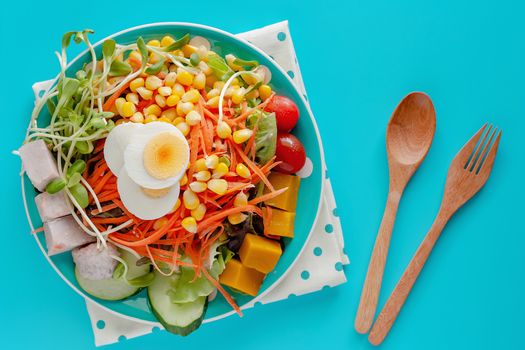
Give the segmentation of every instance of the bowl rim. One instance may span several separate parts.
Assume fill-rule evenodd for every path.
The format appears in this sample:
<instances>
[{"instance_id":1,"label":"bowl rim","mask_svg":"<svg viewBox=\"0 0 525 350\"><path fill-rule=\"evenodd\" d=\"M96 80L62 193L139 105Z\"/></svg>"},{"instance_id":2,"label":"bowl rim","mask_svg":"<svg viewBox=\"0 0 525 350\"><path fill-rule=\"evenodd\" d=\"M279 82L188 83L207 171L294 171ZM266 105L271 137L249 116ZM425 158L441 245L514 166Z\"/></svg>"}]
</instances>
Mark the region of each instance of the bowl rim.
<instances>
[{"instance_id":1,"label":"bowl rim","mask_svg":"<svg viewBox=\"0 0 525 350\"><path fill-rule=\"evenodd\" d=\"M303 245L296 256L288 267L274 283L269 286L261 293L240 307L242 309L250 308L261 299L277 287L293 268L304 251L308 243L317 224L321 208L321 204L324 193L324 176L325 166L324 151L318 127L309 104L289 75L265 52L247 40L229 32L211 26L188 22L169 22L153 22L127 28L111 34L92 44L93 47L98 47L106 40L129 32L146 28L161 26L171 26L195 28L207 30L228 37L245 45L265 57L290 83L300 97L307 111L312 123L319 147L319 152L322 168L320 190L316 213L314 220ZM120 313L101 304L95 299L72 284L62 273L50 258L37 236L33 235L35 240L44 256L55 271L66 283L70 287L85 300L110 313L120 317L147 325L162 327L159 322L154 322ZM21 190L24 207L31 232L35 230L28 208L24 180L24 176L21 176ZM205 318L203 323L212 322L236 314L234 309L211 318ZM89 48L82 51L69 62L66 69L71 66L82 57L89 52ZM51 87L58 81L59 75L49 81Z\"/></svg>"}]
</instances>

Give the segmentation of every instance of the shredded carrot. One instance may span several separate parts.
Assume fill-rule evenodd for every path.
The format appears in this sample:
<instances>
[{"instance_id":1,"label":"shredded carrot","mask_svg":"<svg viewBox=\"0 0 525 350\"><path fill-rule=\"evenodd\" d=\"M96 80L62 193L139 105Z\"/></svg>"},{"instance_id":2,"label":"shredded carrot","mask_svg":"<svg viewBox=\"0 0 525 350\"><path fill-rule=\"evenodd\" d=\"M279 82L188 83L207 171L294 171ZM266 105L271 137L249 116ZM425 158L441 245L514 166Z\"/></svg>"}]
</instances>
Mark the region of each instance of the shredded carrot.
<instances>
[{"instance_id":1,"label":"shredded carrot","mask_svg":"<svg viewBox=\"0 0 525 350\"><path fill-rule=\"evenodd\" d=\"M112 107L117 99L123 94L123 92L129 88L130 82L128 82L121 87L116 91L104 102L103 106L102 106L104 111L109 111Z\"/></svg>"},{"instance_id":2,"label":"shredded carrot","mask_svg":"<svg viewBox=\"0 0 525 350\"><path fill-rule=\"evenodd\" d=\"M256 164L250 160L238 146L232 143L229 144L233 147L233 148L239 155L252 171L259 176L266 186L273 192L274 190L273 185L272 185L264 174Z\"/></svg>"},{"instance_id":3,"label":"shredded carrot","mask_svg":"<svg viewBox=\"0 0 525 350\"><path fill-rule=\"evenodd\" d=\"M231 295L226 292L226 291L219 282L212 277L205 268L201 268L201 270L204 275L220 292L232 307L236 311L238 315L242 317L243 315L242 311L231 296Z\"/></svg>"},{"instance_id":4,"label":"shredded carrot","mask_svg":"<svg viewBox=\"0 0 525 350\"><path fill-rule=\"evenodd\" d=\"M266 201L275 197L285 192L288 188L289 187L285 187L278 190L273 191L275 192L270 192L266 194L264 194L249 201L249 205L253 205Z\"/></svg>"}]
</instances>

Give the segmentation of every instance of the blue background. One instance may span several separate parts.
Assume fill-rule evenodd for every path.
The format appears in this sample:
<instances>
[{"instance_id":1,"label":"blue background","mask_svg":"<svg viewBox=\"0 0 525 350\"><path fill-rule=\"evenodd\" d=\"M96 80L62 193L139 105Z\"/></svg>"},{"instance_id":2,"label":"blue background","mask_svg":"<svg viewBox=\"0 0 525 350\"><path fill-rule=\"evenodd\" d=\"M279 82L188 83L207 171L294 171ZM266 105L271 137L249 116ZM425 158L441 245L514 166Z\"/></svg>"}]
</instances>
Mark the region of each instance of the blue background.
<instances>
[{"instance_id":1,"label":"blue background","mask_svg":"<svg viewBox=\"0 0 525 350\"><path fill-rule=\"evenodd\" d=\"M496 165L486 187L451 219L382 349L522 349L525 306L525 233L522 225L524 188L523 99L525 76L524 6L519 1L359 1L285 2L281 1L247 2L190 1L180 6L175 2L127 1L98 1L62 3L13 1L3 7L0 16L2 84L0 96L4 129L0 152L2 161L2 255L0 267L0 347L7 349L93 349L93 338L83 300L66 286L47 264L30 236L19 194L19 160L8 153L20 145L32 105L31 83L53 77L59 67L52 53L58 49L62 33L73 29L94 28L95 40L130 26L159 21L189 21L215 26L231 32L240 32L289 18L292 33L313 110L324 138L326 158L352 263L346 270L349 281L343 286L249 310L243 319L235 317L207 325L186 339L161 332L112 345L108 349L239 347L250 349L372 349L365 337L353 331L353 322L366 269L386 198L388 173L384 140L386 124L394 107L405 94L414 90L426 91L433 99L437 113L437 129L431 151L407 188L402 199L390 249L380 301L382 307L437 212L449 163L462 144L487 120L504 129Z\"/></svg>"}]
</instances>

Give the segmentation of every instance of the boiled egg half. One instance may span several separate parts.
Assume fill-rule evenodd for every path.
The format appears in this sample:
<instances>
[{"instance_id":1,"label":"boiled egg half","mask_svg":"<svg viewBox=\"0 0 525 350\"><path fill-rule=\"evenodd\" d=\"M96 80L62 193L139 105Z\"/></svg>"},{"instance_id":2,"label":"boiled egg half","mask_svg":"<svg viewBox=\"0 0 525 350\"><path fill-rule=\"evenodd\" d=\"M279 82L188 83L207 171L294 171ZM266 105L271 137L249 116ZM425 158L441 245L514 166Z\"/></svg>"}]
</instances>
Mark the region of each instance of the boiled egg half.
<instances>
[{"instance_id":1,"label":"boiled egg half","mask_svg":"<svg viewBox=\"0 0 525 350\"><path fill-rule=\"evenodd\" d=\"M109 168L117 177L117 188L123 204L132 214L143 220L151 220L159 218L172 211L178 199L180 190L179 182L185 173L189 162L189 146L186 139L179 129L171 124L162 122L154 122L146 124L138 124L129 122L118 125L108 135L104 148L104 156Z\"/></svg>"}]
</instances>

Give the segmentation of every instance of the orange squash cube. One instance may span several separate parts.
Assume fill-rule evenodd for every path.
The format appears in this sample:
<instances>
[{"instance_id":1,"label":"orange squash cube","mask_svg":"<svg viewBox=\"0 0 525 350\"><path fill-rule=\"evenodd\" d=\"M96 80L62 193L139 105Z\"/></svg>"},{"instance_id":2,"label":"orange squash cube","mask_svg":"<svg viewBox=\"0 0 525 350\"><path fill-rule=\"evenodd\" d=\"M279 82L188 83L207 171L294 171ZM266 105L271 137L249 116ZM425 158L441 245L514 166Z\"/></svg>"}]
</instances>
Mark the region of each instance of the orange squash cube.
<instances>
[{"instance_id":1,"label":"orange squash cube","mask_svg":"<svg viewBox=\"0 0 525 350\"><path fill-rule=\"evenodd\" d=\"M295 213L273 208L271 211L271 217L268 224L268 227L265 227L269 235L276 236L294 238L294 225ZM262 212L265 213L265 211Z\"/></svg>"},{"instance_id":2,"label":"orange squash cube","mask_svg":"<svg viewBox=\"0 0 525 350\"><path fill-rule=\"evenodd\" d=\"M243 264L248 267L255 269L260 272L266 274L273 270L282 254L280 242L252 234L246 234L242 245L238 253Z\"/></svg>"},{"instance_id":3,"label":"orange squash cube","mask_svg":"<svg viewBox=\"0 0 525 350\"><path fill-rule=\"evenodd\" d=\"M220 283L238 291L252 296L256 296L260 288L265 277L265 274L245 266L238 260L232 258L226 265L225 269L218 279Z\"/></svg>"},{"instance_id":4,"label":"orange squash cube","mask_svg":"<svg viewBox=\"0 0 525 350\"><path fill-rule=\"evenodd\" d=\"M283 193L277 196L266 201L265 202L267 205L291 212L296 212L296 207L299 187L300 185L300 179L298 176L272 172L268 177L269 182L271 183L276 190L288 187L288 189ZM268 188L265 188L265 193L269 192Z\"/></svg>"}]
</instances>

